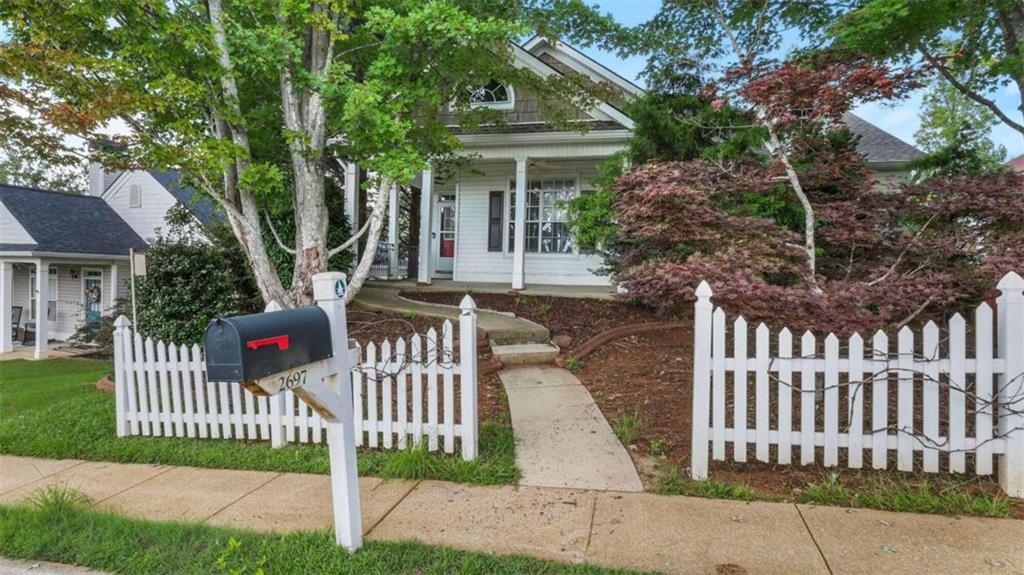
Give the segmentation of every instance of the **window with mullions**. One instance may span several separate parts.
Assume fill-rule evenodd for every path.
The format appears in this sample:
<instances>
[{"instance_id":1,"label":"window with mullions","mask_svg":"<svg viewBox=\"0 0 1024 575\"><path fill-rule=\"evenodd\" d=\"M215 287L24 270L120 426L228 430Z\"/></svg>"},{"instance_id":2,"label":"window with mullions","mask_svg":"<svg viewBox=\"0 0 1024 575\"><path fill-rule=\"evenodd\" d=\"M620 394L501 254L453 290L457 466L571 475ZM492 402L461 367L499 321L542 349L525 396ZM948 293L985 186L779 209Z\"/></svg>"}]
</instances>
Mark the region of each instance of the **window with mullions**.
<instances>
[{"instance_id":1,"label":"window with mullions","mask_svg":"<svg viewBox=\"0 0 1024 575\"><path fill-rule=\"evenodd\" d=\"M567 204L576 194L574 180L536 180L528 182L527 189L525 223L526 247L525 251L529 253L556 253L569 254L573 252L572 240L566 220ZM509 252L514 251L515 233L515 182L513 182L509 201L508 240Z\"/></svg>"},{"instance_id":2,"label":"window with mullions","mask_svg":"<svg viewBox=\"0 0 1024 575\"><path fill-rule=\"evenodd\" d=\"M512 105L513 99L513 91L507 86L496 81L492 81L483 86L477 86L469 88L470 104L474 106L499 107L507 107Z\"/></svg>"}]
</instances>

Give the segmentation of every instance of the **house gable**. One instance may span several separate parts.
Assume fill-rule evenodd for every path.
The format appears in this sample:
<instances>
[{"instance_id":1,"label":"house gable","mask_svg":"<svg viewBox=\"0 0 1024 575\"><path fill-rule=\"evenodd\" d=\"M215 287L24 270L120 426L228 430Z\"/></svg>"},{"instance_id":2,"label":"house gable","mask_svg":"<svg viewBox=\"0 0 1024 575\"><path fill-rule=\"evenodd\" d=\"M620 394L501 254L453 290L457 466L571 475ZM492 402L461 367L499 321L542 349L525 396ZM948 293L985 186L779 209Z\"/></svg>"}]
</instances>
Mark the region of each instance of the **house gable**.
<instances>
[{"instance_id":1,"label":"house gable","mask_svg":"<svg viewBox=\"0 0 1024 575\"><path fill-rule=\"evenodd\" d=\"M503 133L512 134L555 132L561 131L546 123L541 115L539 98L525 89L512 87L515 95L511 106L503 111L503 125L481 126L474 130L473 134ZM588 131L607 130L631 130L634 126L634 121L611 103L602 102L590 110L577 110L574 119L582 124L581 127ZM527 69L545 78L555 75L564 75L555 62L549 63L514 43L510 48L512 52L513 64L522 69ZM456 134L465 134L458 126L457 113L447 112L445 121Z\"/></svg>"},{"instance_id":2,"label":"house gable","mask_svg":"<svg viewBox=\"0 0 1024 575\"><path fill-rule=\"evenodd\" d=\"M600 63L565 43L551 41L540 36L535 36L523 45L523 49L527 51L554 68L563 74L576 73L584 75L591 79L595 83L608 85L620 91L626 99L643 95L645 91L637 85Z\"/></svg>"},{"instance_id":3,"label":"house gable","mask_svg":"<svg viewBox=\"0 0 1024 575\"><path fill-rule=\"evenodd\" d=\"M157 238L159 230L167 228L165 218L168 211L177 203L177 199L147 171L133 170L124 173L103 193L102 198L137 234L148 242Z\"/></svg>"}]
</instances>

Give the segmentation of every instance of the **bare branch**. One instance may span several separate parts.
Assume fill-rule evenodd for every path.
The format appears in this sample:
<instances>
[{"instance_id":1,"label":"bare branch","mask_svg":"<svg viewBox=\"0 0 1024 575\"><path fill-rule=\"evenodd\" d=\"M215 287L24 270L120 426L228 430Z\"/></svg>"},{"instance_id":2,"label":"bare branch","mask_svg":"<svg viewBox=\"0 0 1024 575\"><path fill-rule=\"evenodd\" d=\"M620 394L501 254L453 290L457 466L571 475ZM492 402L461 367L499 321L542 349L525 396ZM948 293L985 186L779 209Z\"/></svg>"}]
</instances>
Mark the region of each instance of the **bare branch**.
<instances>
[{"instance_id":1,"label":"bare branch","mask_svg":"<svg viewBox=\"0 0 1024 575\"><path fill-rule=\"evenodd\" d=\"M349 248L362 236L366 233L370 226L370 220L368 219L363 225L361 229L354 235L339 246L328 251L328 258L332 257L344 251Z\"/></svg>"},{"instance_id":2,"label":"bare branch","mask_svg":"<svg viewBox=\"0 0 1024 575\"><path fill-rule=\"evenodd\" d=\"M906 245L892 265L883 275L868 283L868 286L874 286L888 278L893 273L904 257L912 245L916 244L917 241L930 224L934 221L938 214L934 212L926 222L917 232L908 244Z\"/></svg>"},{"instance_id":3,"label":"bare branch","mask_svg":"<svg viewBox=\"0 0 1024 575\"><path fill-rule=\"evenodd\" d=\"M900 322L897 324L896 329L901 329L909 323L921 313L932 303L934 299L933 297L930 297L924 302L910 314Z\"/></svg>"},{"instance_id":4,"label":"bare branch","mask_svg":"<svg viewBox=\"0 0 1024 575\"><path fill-rule=\"evenodd\" d=\"M289 247L284 244L279 235L268 212L264 209L264 215L270 230L277 244L282 250L291 255L295 255L295 249Z\"/></svg>"}]
</instances>

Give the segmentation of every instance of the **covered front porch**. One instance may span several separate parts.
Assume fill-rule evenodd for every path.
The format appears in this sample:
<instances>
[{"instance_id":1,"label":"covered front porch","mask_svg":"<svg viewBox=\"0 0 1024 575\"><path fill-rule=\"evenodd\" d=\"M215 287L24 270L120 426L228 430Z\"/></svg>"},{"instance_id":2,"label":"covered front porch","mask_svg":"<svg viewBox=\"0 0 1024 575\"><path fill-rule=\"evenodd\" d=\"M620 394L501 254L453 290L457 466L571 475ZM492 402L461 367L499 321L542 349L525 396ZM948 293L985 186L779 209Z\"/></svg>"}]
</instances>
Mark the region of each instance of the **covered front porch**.
<instances>
[{"instance_id":1,"label":"covered front porch","mask_svg":"<svg viewBox=\"0 0 1024 575\"><path fill-rule=\"evenodd\" d=\"M501 286L503 290L524 290L529 286L549 286L553 292L560 286L591 287L603 292L611 289L610 278L602 271L603 259L574 245L567 222L567 202L594 190L600 164L621 149L624 135L617 133L572 134L571 142L549 139L552 134L483 136L465 136L467 153L475 157L471 164L445 179L429 168L406 189L392 188L386 225L370 280L413 280L421 286L447 281ZM346 205L353 229L360 227L360 217L366 217L365 199L356 186L348 186ZM347 174L350 182L358 182L360 174L353 165Z\"/></svg>"},{"instance_id":2,"label":"covered front porch","mask_svg":"<svg viewBox=\"0 0 1024 575\"><path fill-rule=\"evenodd\" d=\"M0 360L29 356L34 359L71 355L75 351L63 343L73 338L80 328L89 324L97 324L102 316L110 312L123 289L121 285L128 276L128 258L105 256L100 258L83 256L17 257L0 253Z\"/></svg>"}]
</instances>

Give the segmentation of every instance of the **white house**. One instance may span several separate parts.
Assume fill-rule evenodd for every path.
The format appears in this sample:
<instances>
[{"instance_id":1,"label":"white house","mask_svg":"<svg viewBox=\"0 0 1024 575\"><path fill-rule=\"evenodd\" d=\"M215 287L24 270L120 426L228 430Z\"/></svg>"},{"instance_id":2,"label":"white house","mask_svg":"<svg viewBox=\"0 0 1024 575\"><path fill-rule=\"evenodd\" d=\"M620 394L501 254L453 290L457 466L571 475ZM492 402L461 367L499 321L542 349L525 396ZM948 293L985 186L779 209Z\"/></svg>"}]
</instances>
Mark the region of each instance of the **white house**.
<instances>
[{"instance_id":1,"label":"white house","mask_svg":"<svg viewBox=\"0 0 1024 575\"><path fill-rule=\"evenodd\" d=\"M460 140L471 165L446 181L429 169L404 190L393 189L381 264L373 275L391 278L407 275L426 285L439 278L463 282L495 282L520 290L530 283L573 286L608 285L608 278L597 273L601 258L576 249L567 228L563 201L592 190L599 165L625 147L635 123L615 102L604 102L576 114L577 129L566 131L545 122L538 112L538 98L526 90L494 83L474 91L474 104L502 111L505 122L466 133L453 113L448 115L449 127ZM90 194L75 196L0 185L0 353L12 349L11 308L22 308L19 328L30 324L37 332L37 357L47 338L65 339L84 321L94 321L125 289L129 249L143 249L164 224L168 209L177 204L185 205L201 223L219 217L213 202L181 184L178 173L141 170L109 173L96 164L89 167ZM642 89L572 47L537 37L512 48L515 64L543 75L581 75L613 89L618 103L643 95ZM891 181L907 177L907 163L921 152L854 115L844 118L852 131L861 136L859 147L880 180ZM355 230L365 209L358 166L349 165L346 175L346 211ZM45 314L48 322L36 321Z\"/></svg>"},{"instance_id":2,"label":"white house","mask_svg":"<svg viewBox=\"0 0 1024 575\"><path fill-rule=\"evenodd\" d=\"M599 257L579 251L569 235L563 201L592 190L599 165L626 146L635 122L611 101L578 113L579 130L564 131L544 122L538 113L537 97L513 86L491 85L474 92L475 105L504 110L505 125L483 127L472 134L462 131L455 116L450 117L450 128L462 142L464 155L474 158L470 166L450 180L440 180L428 169L415 184L419 206L405 206L407 217L400 217L400 201L392 201L387 244L405 243L406 250L395 249L392 253L420 254L414 275L422 285L440 278L460 282L499 282L519 290L530 284L581 285L608 285L608 278L596 272L602 265ZM616 91L621 102L643 95L644 90L572 47L536 37L513 49L514 62L543 76L579 74ZM861 136L858 147L883 185L908 178L907 163L921 154L916 148L850 113L844 119L852 131ZM357 186L350 186L347 203L353 222L359 217ZM400 226L411 219L418 219L418 237L402 236ZM398 256L391 257L389 276L402 277ZM359 172L350 168L349 179ZM398 200L398 191L393 191L392 200Z\"/></svg>"}]
</instances>

